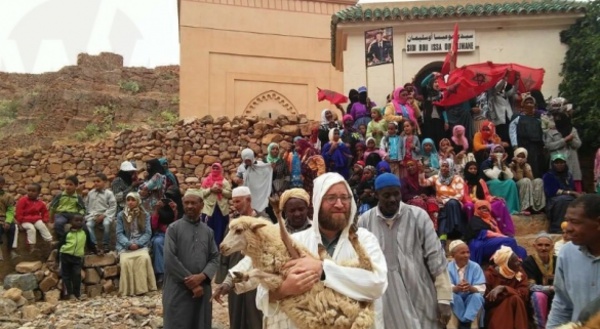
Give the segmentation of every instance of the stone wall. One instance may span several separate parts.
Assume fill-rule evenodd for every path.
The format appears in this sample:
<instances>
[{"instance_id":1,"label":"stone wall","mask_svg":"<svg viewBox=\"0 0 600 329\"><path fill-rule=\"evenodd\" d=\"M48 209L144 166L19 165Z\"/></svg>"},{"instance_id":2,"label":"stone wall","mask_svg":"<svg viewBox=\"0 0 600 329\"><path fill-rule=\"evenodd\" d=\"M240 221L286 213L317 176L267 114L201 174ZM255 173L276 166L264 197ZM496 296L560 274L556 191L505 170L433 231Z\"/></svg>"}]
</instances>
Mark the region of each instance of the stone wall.
<instances>
[{"instance_id":1,"label":"stone wall","mask_svg":"<svg viewBox=\"0 0 600 329\"><path fill-rule=\"evenodd\" d=\"M0 173L7 181L5 189L14 195L23 192L23 188L28 184L34 182L42 186L42 198L47 202L60 191L65 178L70 175L77 175L80 180L85 182L85 192L93 187L91 176L98 172L104 172L111 180L115 176L122 160L134 160L140 169L145 167L144 162L152 158L165 157L169 159L170 170L177 175L183 189L196 184L210 169L210 165L217 161L221 161L226 173L234 174L237 167L241 162L240 153L243 148L249 147L259 156L265 155L268 144L272 142L281 142L283 147L287 147L294 137L299 135L308 136L317 123L302 116L281 116L276 119L260 119L256 117L236 117L232 119L221 117L213 119L210 115L199 119L181 121L172 128L147 129L139 128L124 131L102 142L94 144L55 144L47 148L34 147L27 149L0 151Z\"/></svg>"}]
</instances>

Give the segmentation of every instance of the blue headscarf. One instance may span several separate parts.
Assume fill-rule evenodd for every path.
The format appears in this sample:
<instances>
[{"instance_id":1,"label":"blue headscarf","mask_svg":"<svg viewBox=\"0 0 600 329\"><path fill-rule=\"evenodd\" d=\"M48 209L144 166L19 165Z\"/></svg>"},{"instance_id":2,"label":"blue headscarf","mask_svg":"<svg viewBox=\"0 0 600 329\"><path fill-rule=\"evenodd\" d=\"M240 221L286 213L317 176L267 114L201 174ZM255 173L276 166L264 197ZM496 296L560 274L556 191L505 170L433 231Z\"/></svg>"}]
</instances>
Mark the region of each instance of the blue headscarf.
<instances>
[{"instance_id":1,"label":"blue headscarf","mask_svg":"<svg viewBox=\"0 0 600 329\"><path fill-rule=\"evenodd\" d=\"M168 166L168 162L167 158L164 157L157 160L164 169L165 173L165 175L170 182L171 182L171 186L174 186L175 188L179 188L179 183L175 175L169 170Z\"/></svg>"},{"instance_id":2,"label":"blue headscarf","mask_svg":"<svg viewBox=\"0 0 600 329\"><path fill-rule=\"evenodd\" d=\"M432 168L438 169L440 168L439 161L438 153L435 144L431 138L427 138L425 139L424 139L421 145L422 149L421 151L423 155L428 156L429 156L429 158L430 164ZM427 144L431 144L432 146L432 151L428 154L425 150L425 145Z\"/></svg>"},{"instance_id":3,"label":"blue headscarf","mask_svg":"<svg viewBox=\"0 0 600 329\"><path fill-rule=\"evenodd\" d=\"M391 173L391 168L389 164L385 161L380 161L377 165L376 167L377 171L377 175L381 175L383 173Z\"/></svg>"}]
</instances>

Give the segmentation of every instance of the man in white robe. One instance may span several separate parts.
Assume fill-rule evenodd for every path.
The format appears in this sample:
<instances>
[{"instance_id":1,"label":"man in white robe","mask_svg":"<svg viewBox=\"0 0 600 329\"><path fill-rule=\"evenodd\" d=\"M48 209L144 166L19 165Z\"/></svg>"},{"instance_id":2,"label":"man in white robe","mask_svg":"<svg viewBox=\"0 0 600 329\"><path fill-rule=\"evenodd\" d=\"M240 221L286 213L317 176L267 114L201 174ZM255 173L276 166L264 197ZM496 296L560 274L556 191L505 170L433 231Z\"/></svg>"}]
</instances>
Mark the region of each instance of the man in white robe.
<instances>
[{"instance_id":1,"label":"man in white robe","mask_svg":"<svg viewBox=\"0 0 600 329\"><path fill-rule=\"evenodd\" d=\"M358 223L359 227L367 229L377 237L384 253L388 269L387 273L389 286L383 297L383 304L385 328L402 329L432 329L445 327L451 316L452 289L446 265L446 258L430 218L426 212L420 208L401 203L400 180L394 174L384 173L375 180L375 188L378 199L378 205L361 216Z\"/></svg>"}]
</instances>

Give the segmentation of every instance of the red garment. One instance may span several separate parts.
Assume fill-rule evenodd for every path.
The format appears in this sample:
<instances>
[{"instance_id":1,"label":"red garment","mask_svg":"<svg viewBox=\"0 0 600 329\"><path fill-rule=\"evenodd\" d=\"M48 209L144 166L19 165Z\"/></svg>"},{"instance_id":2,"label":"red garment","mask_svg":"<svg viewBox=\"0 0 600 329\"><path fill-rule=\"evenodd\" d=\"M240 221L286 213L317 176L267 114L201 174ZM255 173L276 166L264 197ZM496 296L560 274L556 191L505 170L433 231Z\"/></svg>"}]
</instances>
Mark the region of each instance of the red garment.
<instances>
[{"instance_id":1,"label":"red garment","mask_svg":"<svg viewBox=\"0 0 600 329\"><path fill-rule=\"evenodd\" d=\"M510 279L506 279L497 272L492 265L485 271L486 283L486 290L485 294L486 298L485 305L486 328L491 329L505 329L509 328L520 329L528 329L528 324L527 307L529 300L529 286L527 276L523 273L520 282L516 278ZM506 290L498 296L494 303L490 301L488 296L491 290L500 285L506 286Z\"/></svg>"},{"instance_id":2,"label":"red garment","mask_svg":"<svg viewBox=\"0 0 600 329\"><path fill-rule=\"evenodd\" d=\"M166 232L168 225L159 223L159 216L156 212L151 215L151 224L152 232L161 232L166 233Z\"/></svg>"},{"instance_id":3,"label":"red garment","mask_svg":"<svg viewBox=\"0 0 600 329\"><path fill-rule=\"evenodd\" d=\"M26 196L22 196L18 201L16 205L16 211L15 218L19 224L27 222L32 224L36 222L41 219L43 222L47 223L49 220L49 213L45 203L39 199L33 200Z\"/></svg>"},{"instance_id":4,"label":"red garment","mask_svg":"<svg viewBox=\"0 0 600 329\"><path fill-rule=\"evenodd\" d=\"M490 143L491 140L492 142L492 137L496 134L496 130L495 125L490 121L486 120L482 123L480 132L484 143ZM481 128L483 128L486 127L490 129L489 131L485 131Z\"/></svg>"}]
</instances>

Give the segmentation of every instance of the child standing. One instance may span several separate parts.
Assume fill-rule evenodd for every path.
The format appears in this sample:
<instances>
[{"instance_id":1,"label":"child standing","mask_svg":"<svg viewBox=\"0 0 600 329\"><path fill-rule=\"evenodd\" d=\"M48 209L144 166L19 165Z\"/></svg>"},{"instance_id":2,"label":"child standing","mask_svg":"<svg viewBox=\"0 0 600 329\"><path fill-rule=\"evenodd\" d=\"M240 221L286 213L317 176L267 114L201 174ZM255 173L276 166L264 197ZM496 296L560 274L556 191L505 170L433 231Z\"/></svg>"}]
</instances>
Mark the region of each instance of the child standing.
<instances>
[{"instance_id":1,"label":"child standing","mask_svg":"<svg viewBox=\"0 0 600 329\"><path fill-rule=\"evenodd\" d=\"M86 245L92 252L97 252L95 246L92 242L89 233L83 229L83 223L84 219L82 215L78 214L68 215L65 218L71 218L70 222L71 226L69 231L64 234L58 244L57 262L60 262L62 279L67 291L68 299L78 299L81 295L80 289L81 283L81 271Z\"/></svg>"},{"instance_id":2,"label":"child standing","mask_svg":"<svg viewBox=\"0 0 600 329\"><path fill-rule=\"evenodd\" d=\"M400 162L404 153L403 145L404 146L401 138L398 134L398 128L396 122L388 122L388 135L382 139L380 149L384 151L386 155L384 158L385 161L389 163L392 173L398 176L400 173Z\"/></svg>"},{"instance_id":3,"label":"child standing","mask_svg":"<svg viewBox=\"0 0 600 329\"><path fill-rule=\"evenodd\" d=\"M402 140L404 153L402 156L402 161L400 173L400 178L404 178L406 175L406 171L404 163L411 160L418 160L420 157L420 149L421 147L419 138L414 134L417 127L413 121L407 120L403 122L403 133Z\"/></svg>"},{"instance_id":4,"label":"child standing","mask_svg":"<svg viewBox=\"0 0 600 329\"><path fill-rule=\"evenodd\" d=\"M59 241L60 241L65 234L64 228L68 221L68 218L76 214L85 215L85 204L83 198L76 192L79 182L76 176L70 176L65 179L64 190L59 194L54 197L49 206L50 218L50 222L54 224L54 230Z\"/></svg>"},{"instance_id":5,"label":"child standing","mask_svg":"<svg viewBox=\"0 0 600 329\"><path fill-rule=\"evenodd\" d=\"M45 241L50 243L52 240L52 236L47 227L46 224L49 220L49 214L44 202L38 199L42 187L38 184L34 183L27 186L27 195L20 198L16 206L16 212L15 217L20 229L26 231L29 250L32 254L35 250L37 232L38 230ZM16 238L13 246L16 245Z\"/></svg>"},{"instance_id":6,"label":"child standing","mask_svg":"<svg viewBox=\"0 0 600 329\"><path fill-rule=\"evenodd\" d=\"M15 239L15 230L16 230L14 222L15 204L14 198L4 190L5 181L4 177L0 176L0 247L2 244L2 238L6 232L7 238L7 250L10 254L13 259L19 256L13 249L16 248ZM0 261L4 260L3 259L3 255L0 248Z\"/></svg>"},{"instance_id":7,"label":"child standing","mask_svg":"<svg viewBox=\"0 0 600 329\"><path fill-rule=\"evenodd\" d=\"M114 195L112 191L106 188L108 181L107 176L102 173L98 173L94 178L94 189L89 192L85 205L86 211L85 219L92 242L100 249L105 252L109 252L110 236L110 231L111 223L115 220L117 207L117 203ZM102 224L103 228L103 244L102 249L98 244L95 234L95 226Z\"/></svg>"}]
</instances>

